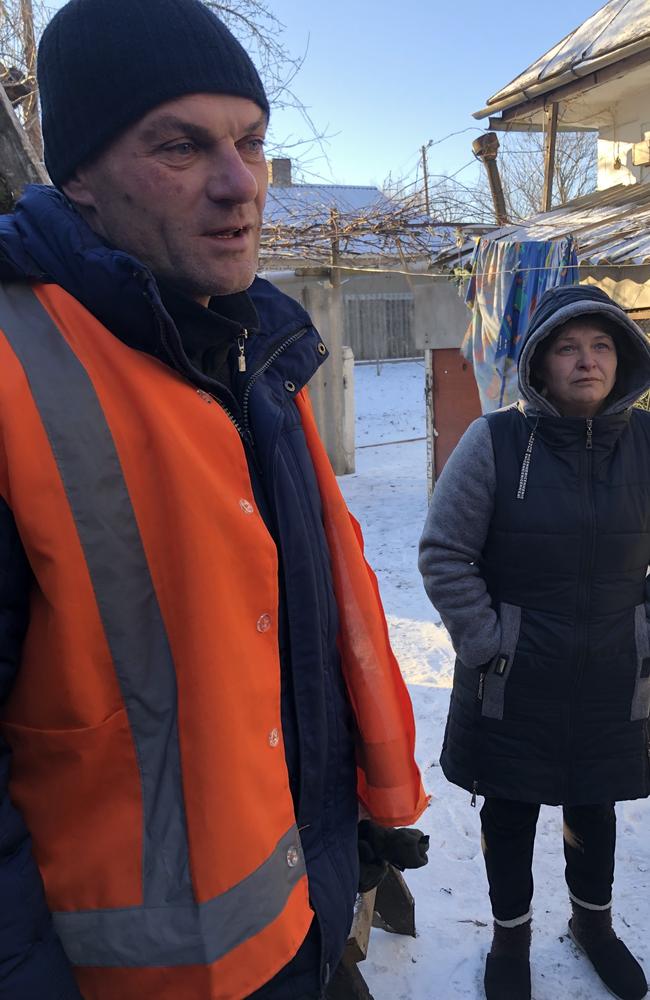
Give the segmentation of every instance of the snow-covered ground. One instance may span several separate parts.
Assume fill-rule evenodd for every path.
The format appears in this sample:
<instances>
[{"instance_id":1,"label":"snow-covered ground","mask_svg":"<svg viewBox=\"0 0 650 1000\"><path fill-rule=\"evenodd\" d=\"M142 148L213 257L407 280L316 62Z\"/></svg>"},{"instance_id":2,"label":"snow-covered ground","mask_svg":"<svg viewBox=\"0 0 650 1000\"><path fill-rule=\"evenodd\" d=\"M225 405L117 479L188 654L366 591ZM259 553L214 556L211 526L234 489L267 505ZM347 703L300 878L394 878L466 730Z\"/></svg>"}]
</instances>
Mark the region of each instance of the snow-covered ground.
<instances>
[{"instance_id":1,"label":"snow-covered ground","mask_svg":"<svg viewBox=\"0 0 650 1000\"><path fill-rule=\"evenodd\" d=\"M425 436L423 363L384 364L378 377L374 364L355 366L357 433L356 474L340 479L345 498L363 528L368 559L377 572L393 644L411 693L418 728L417 751L427 790L434 795L430 806L418 824L430 837L429 866L406 875L416 901L417 939L404 938L373 929L368 957L361 969L376 1000L448 1000L484 997L482 982L485 956L491 937L491 917L480 844L478 809L471 809L469 794L445 782L438 763L450 692L454 657L449 638L423 591L417 567L417 546L426 513L426 448L424 440L403 444L381 444ZM539 822L534 865L535 885L532 963L534 1000L604 1000L610 995L565 934L569 908L563 876L561 809L543 807ZM619 832L614 910L615 927L650 973L650 802L621 803L617 808Z\"/></svg>"}]
</instances>

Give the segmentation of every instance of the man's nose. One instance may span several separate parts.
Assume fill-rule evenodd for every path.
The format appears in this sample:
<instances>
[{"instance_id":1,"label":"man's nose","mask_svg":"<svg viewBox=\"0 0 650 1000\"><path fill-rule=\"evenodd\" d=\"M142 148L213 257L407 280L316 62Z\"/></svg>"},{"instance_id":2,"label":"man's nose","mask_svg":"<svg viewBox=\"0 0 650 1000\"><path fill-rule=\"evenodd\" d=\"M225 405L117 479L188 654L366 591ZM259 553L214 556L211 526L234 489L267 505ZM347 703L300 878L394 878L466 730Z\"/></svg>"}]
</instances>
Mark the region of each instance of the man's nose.
<instances>
[{"instance_id":1,"label":"man's nose","mask_svg":"<svg viewBox=\"0 0 650 1000\"><path fill-rule=\"evenodd\" d=\"M241 204L253 201L258 193L258 185L255 177L241 157L236 147L232 146L228 149L218 151L206 187L208 197L215 202L224 201Z\"/></svg>"}]
</instances>

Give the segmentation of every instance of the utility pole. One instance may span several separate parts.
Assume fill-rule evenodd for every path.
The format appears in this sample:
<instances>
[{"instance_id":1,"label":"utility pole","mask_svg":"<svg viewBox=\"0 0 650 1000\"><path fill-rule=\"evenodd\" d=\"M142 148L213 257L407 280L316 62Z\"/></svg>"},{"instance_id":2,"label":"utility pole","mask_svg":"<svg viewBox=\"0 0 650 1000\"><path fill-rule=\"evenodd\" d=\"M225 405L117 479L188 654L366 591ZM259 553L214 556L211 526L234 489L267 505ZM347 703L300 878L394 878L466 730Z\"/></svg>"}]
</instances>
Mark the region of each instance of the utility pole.
<instances>
[{"instance_id":1,"label":"utility pole","mask_svg":"<svg viewBox=\"0 0 650 1000\"><path fill-rule=\"evenodd\" d=\"M431 145L431 141L421 147L422 164L424 184L425 208L427 219L430 219L430 206L429 193L428 174L427 151L428 147Z\"/></svg>"},{"instance_id":2,"label":"utility pole","mask_svg":"<svg viewBox=\"0 0 650 1000\"><path fill-rule=\"evenodd\" d=\"M487 132L477 138L472 144L472 148L475 155L485 166L493 202L496 221L499 226L508 224L509 220L507 213L504 194L497 161L497 157L500 144L496 132Z\"/></svg>"}]
</instances>

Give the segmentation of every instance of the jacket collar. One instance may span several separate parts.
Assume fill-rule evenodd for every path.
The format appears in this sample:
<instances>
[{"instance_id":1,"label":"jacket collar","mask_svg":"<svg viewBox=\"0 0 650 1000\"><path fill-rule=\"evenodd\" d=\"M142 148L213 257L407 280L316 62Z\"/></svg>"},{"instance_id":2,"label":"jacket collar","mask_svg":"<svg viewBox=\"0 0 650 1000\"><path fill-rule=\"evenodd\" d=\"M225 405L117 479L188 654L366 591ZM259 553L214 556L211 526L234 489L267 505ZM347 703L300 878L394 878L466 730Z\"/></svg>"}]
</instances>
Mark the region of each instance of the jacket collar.
<instances>
[{"instance_id":1,"label":"jacket collar","mask_svg":"<svg viewBox=\"0 0 650 1000\"><path fill-rule=\"evenodd\" d=\"M107 246L80 216L62 192L55 188L42 185L29 185L12 215L0 217L0 280L54 283L62 287L83 305L107 328L127 345L158 358L199 384L205 381L188 360L175 324L163 304L155 278L146 266L125 252ZM251 340L250 359L253 364L266 357L295 330L312 326L309 317L299 304L262 279L256 278L248 292L259 316L259 334ZM326 356L313 351L292 377L300 386L306 383Z\"/></svg>"}]
</instances>

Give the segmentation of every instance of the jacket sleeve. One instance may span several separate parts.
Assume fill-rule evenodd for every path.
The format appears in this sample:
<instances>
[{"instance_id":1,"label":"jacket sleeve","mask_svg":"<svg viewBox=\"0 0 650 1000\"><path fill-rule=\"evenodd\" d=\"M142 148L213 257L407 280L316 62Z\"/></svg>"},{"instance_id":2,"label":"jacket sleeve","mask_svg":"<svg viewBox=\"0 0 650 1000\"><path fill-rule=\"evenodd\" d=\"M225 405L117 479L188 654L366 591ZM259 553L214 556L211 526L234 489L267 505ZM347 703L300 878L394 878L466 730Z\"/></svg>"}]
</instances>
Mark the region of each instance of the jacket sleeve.
<instances>
[{"instance_id":1,"label":"jacket sleeve","mask_svg":"<svg viewBox=\"0 0 650 1000\"><path fill-rule=\"evenodd\" d=\"M500 640L500 626L483 578L480 573L480 557L485 544L494 507L495 487L495 461L490 430L487 420L480 418L471 424L448 460L436 485L420 543L419 567L426 591L450 634L456 654L467 667L478 667L489 661L498 652Z\"/></svg>"},{"instance_id":2,"label":"jacket sleeve","mask_svg":"<svg viewBox=\"0 0 650 1000\"><path fill-rule=\"evenodd\" d=\"M19 814L12 804L9 795L10 751L0 735L0 1000L81 1000L69 963L54 930L46 902L39 870L32 855L29 834ZM18 666L21 648L27 624L31 573L10 509L0 496L0 706L4 703L10 691Z\"/></svg>"}]
</instances>

